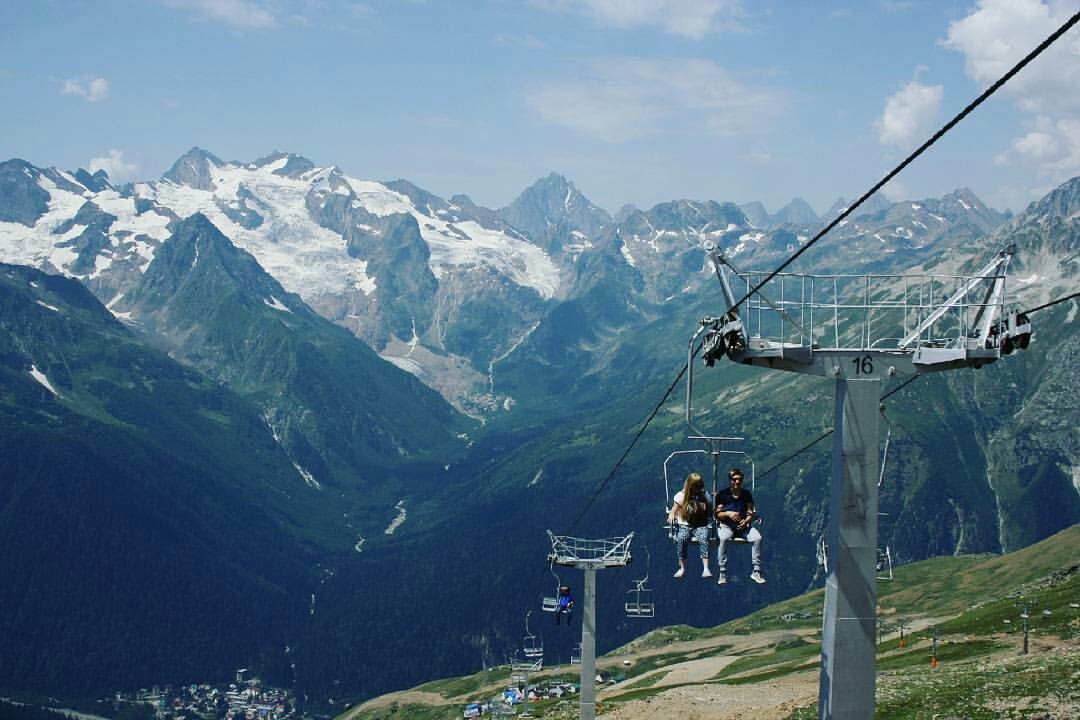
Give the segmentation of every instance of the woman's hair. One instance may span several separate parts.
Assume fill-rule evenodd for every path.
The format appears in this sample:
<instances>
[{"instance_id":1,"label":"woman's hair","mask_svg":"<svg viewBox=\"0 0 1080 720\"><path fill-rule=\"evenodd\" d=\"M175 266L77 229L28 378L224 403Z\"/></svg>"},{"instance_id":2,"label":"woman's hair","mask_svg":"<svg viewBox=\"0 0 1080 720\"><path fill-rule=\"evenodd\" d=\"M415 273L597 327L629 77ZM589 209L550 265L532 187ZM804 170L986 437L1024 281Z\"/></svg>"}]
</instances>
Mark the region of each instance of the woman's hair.
<instances>
[{"instance_id":1,"label":"woman's hair","mask_svg":"<svg viewBox=\"0 0 1080 720\"><path fill-rule=\"evenodd\" d=\"M703 493L705 488L702 476L696 472L690 472L686 478L683 488L683 498L682 507L685 508L690 499L695 496Z\"/></svg>"}]
</instances>

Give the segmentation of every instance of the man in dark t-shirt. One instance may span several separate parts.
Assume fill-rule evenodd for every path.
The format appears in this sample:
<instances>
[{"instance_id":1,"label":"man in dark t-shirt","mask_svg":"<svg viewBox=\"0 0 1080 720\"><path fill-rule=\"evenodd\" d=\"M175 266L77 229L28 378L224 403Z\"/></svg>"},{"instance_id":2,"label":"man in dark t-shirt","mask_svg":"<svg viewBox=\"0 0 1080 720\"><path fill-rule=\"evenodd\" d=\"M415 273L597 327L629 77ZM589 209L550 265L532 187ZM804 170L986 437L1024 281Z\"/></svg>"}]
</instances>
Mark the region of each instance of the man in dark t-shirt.
<instances>
[{"instance_id":1,"label":"man in dark t-shirt","mask_svg":"<svg viewBox=\"0 0 1080 720\"><path fill-rule=\"evenodd\" d=\"M758 584L766 583L761 571L761 532L751 525L756 515L752 493L742 488L744 476L740 468L732 468L729 472L729 487L717 492L715 499L718 540L718 560L719 572L717 584L726 584L726 544L734 537L742 538L751 544L751 557L753 569L751 579Z\"/></svg>"}]
</instances>

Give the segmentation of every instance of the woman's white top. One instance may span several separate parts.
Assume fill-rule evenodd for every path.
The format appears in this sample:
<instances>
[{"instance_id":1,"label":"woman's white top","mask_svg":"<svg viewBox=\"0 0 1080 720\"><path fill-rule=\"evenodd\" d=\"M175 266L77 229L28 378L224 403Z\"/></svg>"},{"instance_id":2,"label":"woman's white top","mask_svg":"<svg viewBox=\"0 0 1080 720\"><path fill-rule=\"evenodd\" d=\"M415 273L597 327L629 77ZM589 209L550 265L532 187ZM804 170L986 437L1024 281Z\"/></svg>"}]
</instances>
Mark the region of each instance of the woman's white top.
<instances>
[{"instance_id":1,"label":"woman's white top","mask_svg":"<svg viewBox=\"0 0 1080 720\"><path fill-rule=\"evenodd\" d=\"M673 497L673 503L678 506L675 516L676 522L679 525L690 525L684 518L682 505L684 497L683 490L679 490ZM711 512L713 508L713 501L709 492L705 490L704 495Z\"/></svg>"}]
</instances>

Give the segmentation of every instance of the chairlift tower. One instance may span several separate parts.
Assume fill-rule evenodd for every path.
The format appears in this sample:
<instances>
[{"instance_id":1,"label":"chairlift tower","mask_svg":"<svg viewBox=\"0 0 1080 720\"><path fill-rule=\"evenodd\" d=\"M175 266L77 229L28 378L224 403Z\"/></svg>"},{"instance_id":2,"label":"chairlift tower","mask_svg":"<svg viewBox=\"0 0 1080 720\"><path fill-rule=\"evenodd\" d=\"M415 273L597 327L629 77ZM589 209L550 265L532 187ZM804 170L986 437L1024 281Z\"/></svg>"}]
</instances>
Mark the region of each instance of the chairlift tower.
<instances>
[{"instance_id":1,"label":"chairlift tower","mask_svg":"<svg viewBox=\"0 0 1080 720\"><path fill-rule=\"evenodd\" d=\"M878 451L878 420L882 383L894 377L985 365L1028 345L1032 328L1023 313L1007 312L1004 303L1005 275L1015 246L1003 249L974 276L836 275L769 274L762 272L740 272L715 248L707 246L728 310L719 318L706 317L691 341L691 349L702 334L702 355L708 367L724 354L733 362L835 379L834 432L827 573L822 640L819 719L863 720L874 716L879 456ZM725 267L745 286L746 297L740 314Z\"/></svg>"},{"instance_id":2,"label":"chairlift tower","mask_svg":"<svg viewBox=\"0 0 1080 720\"><path fill-rule=\"evenodd\" d=\"M595 720L595 617L596 571L614 567L624 567L631 561L630 548L633 532L623 537L594 540L555 535L548 529L552 548L548 558L550 564L582 569L584 573L584 584L581 619L582 635L581 643L580 720Z\"/></svg>"}]
</instances>

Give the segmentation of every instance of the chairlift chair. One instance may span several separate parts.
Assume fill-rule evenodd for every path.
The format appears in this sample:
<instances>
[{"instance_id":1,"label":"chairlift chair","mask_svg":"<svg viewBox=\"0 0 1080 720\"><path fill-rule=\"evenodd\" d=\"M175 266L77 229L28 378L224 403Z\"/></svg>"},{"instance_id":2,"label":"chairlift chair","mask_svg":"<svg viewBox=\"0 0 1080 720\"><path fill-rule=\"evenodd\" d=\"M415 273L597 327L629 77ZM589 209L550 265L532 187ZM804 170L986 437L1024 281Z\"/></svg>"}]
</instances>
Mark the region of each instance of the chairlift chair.
<instances>
[{"instance_id":1,"label":"chairlift chair","mask_svg":"<svg viewBox=\"0 0 1080 720\"><path fill-rule=\"evenodd\" d=\"M522 654L528 659L542 658L544 654L542 640L539 639L529 631L528 618L533 610L528 610L526 616L526 634L523 640Z\"/></svg>"},{"instance_id":2,"label":"chairlift chair","mask_svg":"<svg viewBox=\"0 0 1080 720\"><path fill-rule=\"evenodd\" d=\"M635 586L627 591L629 596L624 606L625 616L631 618L650 618L655 617L655 603L650 600L652 590L646 587L649 572L650 556L646 547L646 570L645 577L634 582Z\"/></svg>"},{"instance_id":3,"label":"chairlift chair","mask_svg":"<svg viewBox=\"0 0 1080 720\"><path fill-rule=\"evenodd\" d=\"M692 435L688 439L705 441L708 449L676 450L666 458L663 468L665 488L665 513L670 511L669 504L674 496L670 465L673 459L685 455L702 455L712 458L713 473L711 495L714 499L718 491L719 461L721 455L740 455L749 465L749 474L751 481L751 493L756 487L756 474L755 463L748 453L743 450L724 449L723 445L725 441L743 442L742 437L717 437L698 435ZM715 520L710 520L709 540L714 543L717 538ZM676 525L667 522L665 526L670 539L675 540ZM736 542L748 542L743 538L732 538ZM690 429L696 432L696 428L690 423ZM760 521L755 518L755 525ZM697 543L692 538L691 543Z\"/></svg>"},{"instance_id":4,"label":"chairlift chair","mask_svg":"<svg viewBox=\"0 0 1080 720\"><path fill-rule=\"evenodd\" d=\"M893 578L893 564L891 550L887 544L884 548L879 547L877 550L876 571L878 580L891 581Z\"/></svg>"},{"instance_id":5,"label":"chairlift chair","mask_svg":"<svg viewBox=\"0 0 1080 720\"><path fill-rule=\"evenodd\" d=\"M816 552L818 564L822 566L824 573L827 575L829 571L828 554L828 545L826 537L822 535L816 547Z\"/></svg>"},{"instance_id":6,"label":"chairlift chair","mask_svg":"<svg viewBox=\"0 0 1080 720\"><path fill-rule=\"evenodd\" d=\"M556 580L555 591L553 595L549 596L545 595L542 599L542 612L557 612L559 608L559 603L558 596L561 583L559 576L554 570L552 565L549 562L549 570Z\"/></svg>"}]
</instances>

